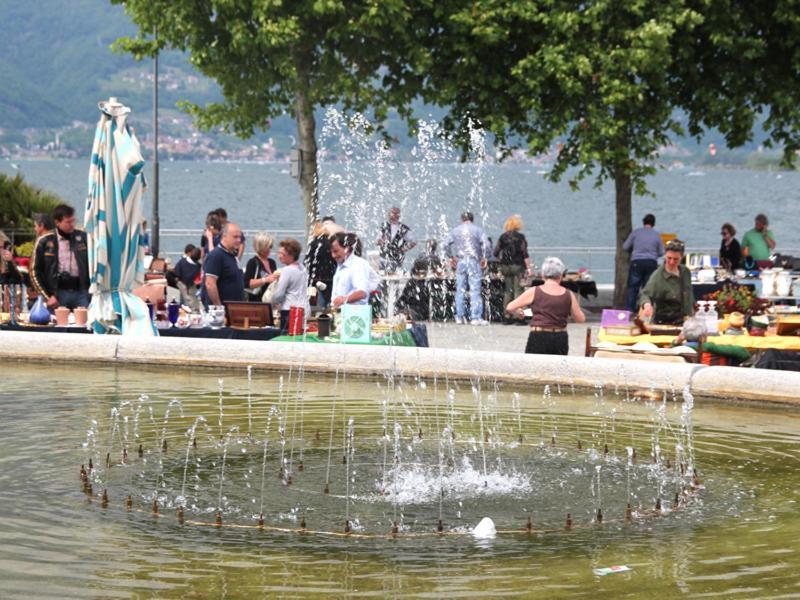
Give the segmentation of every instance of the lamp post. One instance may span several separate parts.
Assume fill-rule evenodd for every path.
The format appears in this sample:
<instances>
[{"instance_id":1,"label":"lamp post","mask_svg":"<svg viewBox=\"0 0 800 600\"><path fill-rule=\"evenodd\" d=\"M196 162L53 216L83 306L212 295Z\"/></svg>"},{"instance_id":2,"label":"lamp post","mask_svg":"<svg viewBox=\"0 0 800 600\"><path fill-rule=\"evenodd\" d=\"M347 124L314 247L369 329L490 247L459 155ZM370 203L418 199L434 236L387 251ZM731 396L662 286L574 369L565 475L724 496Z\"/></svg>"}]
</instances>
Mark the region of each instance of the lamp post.
<instances>
[{"instance_id":1,"label":"lamp post","mask_svg":"<svg viewBox=\"0 0 800 600\"><path fill-rule=\"evenodd\" d=\"M151 253L154 258L159 257L160 245L159 195L158 125L158 50L156 50L153 63L153 122L154 156L153 169L152 202L151 247ZM154 34L157 41L157 27Z\"/></svg>"}]
</instances>

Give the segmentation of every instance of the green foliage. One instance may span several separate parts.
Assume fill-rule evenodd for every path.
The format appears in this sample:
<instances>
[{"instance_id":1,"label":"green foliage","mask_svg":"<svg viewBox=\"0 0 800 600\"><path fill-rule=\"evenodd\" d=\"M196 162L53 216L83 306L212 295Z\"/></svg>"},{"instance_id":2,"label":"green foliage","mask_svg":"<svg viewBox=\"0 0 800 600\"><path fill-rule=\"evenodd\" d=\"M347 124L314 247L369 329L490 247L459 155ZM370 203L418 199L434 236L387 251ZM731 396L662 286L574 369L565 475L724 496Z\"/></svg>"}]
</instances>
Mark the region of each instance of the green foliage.
<instances>
[{"instance_id":1,"label":"green foliage","mask_svg":"<svg viewBox=\"0 0 800 600\"><path fill-rule=\"evenodd\" d=\"M50 192L42 190L25 182L20 174L12 178L0 172L0 229L28 230L33 232L33 218L35 214L42 213L51 214L56 205L63 203L62 199Z\"/></svg>"},{"instance_id":2,"label":"green foliage","mask_svg":"<svg viewBox=\"0 0 800 600\"><path fill-rule=\"evenodd\" d=\"M406 115L405 105L395 93L401 83L378 77L382 69L401 61L386 40L402 31L410 15L403 0L362 0L347 2L341 0L249 1L244 0L202 4L189 0L125 0L125 10L139 28L140 35L119 40L115 46L137 58L149 57L158 49L173 48L188 52L195 68L218 83L224 100L203 104L189 101L183 104L202 128L222 127L246 139L256 131L268 128L271 120L285 114L296 115L298 95L305 97L310 108L338 104L347 110L370 111L381 122L392 105L400 105ZM158 42L152 34L158 28Z\"/></svg>"},{"instance_id":3,"label":"green foliage","mask_svg":"<svg viewBox=\"0 0 800 600\"><path fill-rule=\"evenodd\" d=\"M697 138L710 128L717 128L730 148L751 140L753 127L762 112L769 112L763 126L768 136L783 147L785 160L791 161L800 145L800 119L797 66L800 55L800 23L797 0L756 0L749 3L700 0L595 0L591 2L563 0L428 0L418 2L411 23L422 50L417 56L415 86L427 101L451 107L445 124L466 147L472 118L496 135L508 151L517 136L526 141L532 154L547 152L555 141L560 141L550 178L558 180L567 173L573 186L592 173L598 186L608 179L615 181L617 250L615 283L617 303L622 301L628 262L621 243L631 230L631 195L647 193L646 178L654 172L660 148L686 132ZM676 116L686 115L686 127Z\"/></svg>"}]
</instances>

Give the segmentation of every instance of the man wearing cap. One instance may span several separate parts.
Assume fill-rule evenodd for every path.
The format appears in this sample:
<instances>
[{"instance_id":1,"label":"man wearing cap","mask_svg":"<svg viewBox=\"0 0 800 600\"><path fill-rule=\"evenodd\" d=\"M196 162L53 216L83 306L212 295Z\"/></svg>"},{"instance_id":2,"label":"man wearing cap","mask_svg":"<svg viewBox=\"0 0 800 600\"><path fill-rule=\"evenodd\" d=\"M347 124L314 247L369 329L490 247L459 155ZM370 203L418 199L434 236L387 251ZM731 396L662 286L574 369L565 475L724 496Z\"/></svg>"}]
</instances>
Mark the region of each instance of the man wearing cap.
<instances>
[{"instance_id":1,"label":"man wearing cap","mask_svg":"<svg viewBox=\"0 0 800 600\"><path fill-rule=\"evenodd\" d=\"M491 251L491 245L484 231L473 223L473 216L471 212L467 211L461 215L462 223L449 232L445 246L446 253L451 259L451 263L456 272L456 323L464 323L466 319L465 310L465 297L467 285L469 287L471 323L477 325L488 325L487 321L483 319L483 299L481 295L481 283L483 271L487 265L487 259Z\"/></svg>"},{"instance_id":2,"label":"man wearing cap","mask_svg":"<svg viewBox=\"0 0 800 600\"><path fill-rule=\"evenodd\" d=\"M400 221L400 208L392 207L388 214L388 221L381 226L381 235L377 242L380 248L380 266L381 270L391 273L395 272L402 268L405 254L415 246L417 242L409 227Z\"/></svg>"},{"instance_id":3,"label":"man wearing cap","mask_svg":"<svg viewBox=\"0 0 800 600\"><path fill-rule=\"evenodd\" d=\"M776 245L776 242L773 234L768 227L768 217L764 214L758 214L755 218L755 224L754 228L746 232L742 240L741 246L743 254L755 261L765 261L770 260L770 256Z\"/></svg>"}]
</instances>

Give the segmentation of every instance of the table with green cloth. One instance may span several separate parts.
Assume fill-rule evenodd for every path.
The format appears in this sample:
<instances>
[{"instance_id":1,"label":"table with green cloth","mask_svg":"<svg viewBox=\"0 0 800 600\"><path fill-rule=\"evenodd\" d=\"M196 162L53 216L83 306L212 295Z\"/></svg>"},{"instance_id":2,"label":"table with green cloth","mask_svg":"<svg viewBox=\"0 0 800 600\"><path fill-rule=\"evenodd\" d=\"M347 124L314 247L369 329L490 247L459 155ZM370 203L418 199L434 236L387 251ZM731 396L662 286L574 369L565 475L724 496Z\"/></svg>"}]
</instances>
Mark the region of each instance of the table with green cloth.
<instances>
[{"instance_id":1,"label":"table with green cloth","mask_svg":"<svg viewBox=\"0 0 800 600\"><path fill-rule=\"evenodd\" d=\"M408 347L428 347L427 332L427 328L422 324L416 324L413 327L402 332L392 332L384 334L382 338L373 339L367 344L351 344L354 345L368 345L385 346ZM272 341L295 342L324 343L342 343L339 337L330 336L322 339L319 338L316 333L306 333L308 334L295 336L285 335L272 338Z\"/></svg>"}]
</instances>

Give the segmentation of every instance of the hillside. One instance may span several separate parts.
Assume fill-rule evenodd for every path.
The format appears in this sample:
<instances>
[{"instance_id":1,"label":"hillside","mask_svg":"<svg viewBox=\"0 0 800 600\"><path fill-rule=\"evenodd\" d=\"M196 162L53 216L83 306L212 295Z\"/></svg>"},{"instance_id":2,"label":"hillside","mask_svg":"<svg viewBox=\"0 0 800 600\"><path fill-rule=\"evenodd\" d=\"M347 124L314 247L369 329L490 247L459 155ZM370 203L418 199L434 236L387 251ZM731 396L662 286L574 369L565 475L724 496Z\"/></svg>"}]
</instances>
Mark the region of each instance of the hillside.
<instances>
[{"instance_id":1,"label":"hillside","mask_svg":"<svg viewBox=\"0 0 800 600\"><path fill-rule=\"evenodd\" d=\"M97 118L97 101L112 95L118 97L133 109L132 121L146 147L150 144L152 100L152 61L136 62L129 56L112 52L111 45L117 38L135 34L135 29L121 7L102 0L41 0L35 3L16 0L0 0L0 157L25 155L33 157L57 156L81 156L91 144L93 126ZM270 129L245 142L217 131L197 133L189 119L175 107L180 100L188 100L202 104L221 98L216 84L197 73L181 53L169 52L161 56L159 82L161 127L166 155L187 158L266 160L284 157L292 145L296 126L289 117L281 117L272 122ZM725 152L722 136L712 132L698 143L693 140L680 140L664 154L664 159L694 162L710 160L705 149L713 142L721 152L714 161L744 162L763 137L756 132L754 142L733 153ZM412 145L405 137L406 127L399 119L387 123L389 132L399 139L398 148L401 154ZM416 114L441 116L442 112L420 104ZM322 123L323 111L318 110L318 122Z\"/></svg>"}]
</instances>

